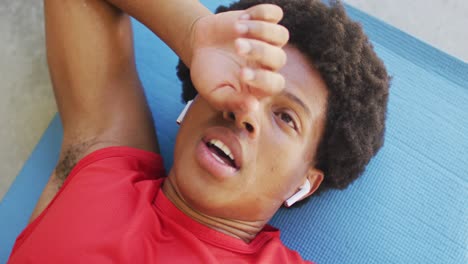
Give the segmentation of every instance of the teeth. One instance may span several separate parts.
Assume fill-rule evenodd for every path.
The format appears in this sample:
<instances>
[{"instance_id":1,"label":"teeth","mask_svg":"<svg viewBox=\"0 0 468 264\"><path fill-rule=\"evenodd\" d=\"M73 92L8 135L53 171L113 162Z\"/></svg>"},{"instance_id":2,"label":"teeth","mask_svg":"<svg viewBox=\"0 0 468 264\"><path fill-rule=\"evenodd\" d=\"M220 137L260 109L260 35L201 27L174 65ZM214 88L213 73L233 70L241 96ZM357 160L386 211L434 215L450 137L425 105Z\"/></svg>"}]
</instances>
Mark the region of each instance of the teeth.
<instances>
[{"instance_id":1,"label":"teeth","mask_svg":"<svg viewBox=\"0 0 468 264\"><path fill-rule=\"evenodd\" d=\"M217 160L222 163L227 165L226 162L216 155L217 154L211 153L212 156Z\"/></svg>"},{"instance_id":2,"label":"teeth","mask_svg":"<svg viewBox=\"0 0 468 264\"><path fill-rule=\"evenodd\" d=\"M214 145L220 149L232 160L234 160L234 159L233 155L231 151L224 143L219 140L215 139L211 139L213 140L210 140L210 144Z\"/></svg>"}]
</instances>

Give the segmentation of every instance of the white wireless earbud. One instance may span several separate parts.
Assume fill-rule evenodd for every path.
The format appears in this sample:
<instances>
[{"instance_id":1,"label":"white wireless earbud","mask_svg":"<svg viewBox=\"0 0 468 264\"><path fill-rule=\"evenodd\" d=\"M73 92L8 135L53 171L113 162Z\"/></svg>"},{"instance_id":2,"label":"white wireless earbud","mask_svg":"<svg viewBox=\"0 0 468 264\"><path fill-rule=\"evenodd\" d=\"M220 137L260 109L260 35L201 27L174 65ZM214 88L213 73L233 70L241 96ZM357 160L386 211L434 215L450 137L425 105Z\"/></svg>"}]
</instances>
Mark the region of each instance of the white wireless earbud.
<instances>
[{"instance_id":1,"label":"white wireless earbud","mask_svg":"<svg viewBox=\"0 0 468 264\"><path fill-rule=\"evenodd\" d=\"M189 100L191 101L188 101L186 105L176 120L177 124L181 125L180 124L183 120L185 116L187 111L191 104L192 104L193 100Z\"/></svg>"},{"instance_id":2,"label":"white wireless earbud","mask_svg":"<svg viewBox=\"0 0 468 264\"><path fill-rule=\"evenodd\" d=\"M301 187L300 185L300 190L297 192L295 194L285 201L285 206L289 207L293 205L295 203L303 198L309 193L311 189L311 185L309 181L310 180L306 180L304 184Z\"/></svg>"}]
</instances>

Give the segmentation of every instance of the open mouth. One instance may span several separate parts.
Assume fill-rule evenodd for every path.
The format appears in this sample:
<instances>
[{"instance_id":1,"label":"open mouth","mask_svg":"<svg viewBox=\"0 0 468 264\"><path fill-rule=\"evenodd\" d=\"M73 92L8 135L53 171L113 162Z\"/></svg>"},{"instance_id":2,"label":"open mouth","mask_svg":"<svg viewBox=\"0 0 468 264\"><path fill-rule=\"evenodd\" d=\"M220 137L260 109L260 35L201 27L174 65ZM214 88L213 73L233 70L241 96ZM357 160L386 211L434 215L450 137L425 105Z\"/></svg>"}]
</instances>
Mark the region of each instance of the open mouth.
<instances>
[{"instance_id":1,"label":"open mouth","mask_svg":"<svg viewBox=\"0 0 468 264\"><path fill-rule=\"evenodd\" d=\"M232 152L229 148L229 147L219 140L215 139L213 139L205 143L208 148L211 152L214 158L218 161L223 164L231 167L237 170L238 168L235 161L234 156Z\"/></svg>"},{"instance_id":2,"label":"open mouth","mask_svg":"<svg viewBox=\"0 0 468 264\"><path fill-rule=\"evenodd\" d=\"M236 134L226 127L217 126L208 128L201 139L198 143L194 153L196 161L202 170L206 171L206 177L213 177L213 179L222 181L241 175L240 172L243 166L243 159L242 146L240 141Z\"/></svg>"}]
</instances>

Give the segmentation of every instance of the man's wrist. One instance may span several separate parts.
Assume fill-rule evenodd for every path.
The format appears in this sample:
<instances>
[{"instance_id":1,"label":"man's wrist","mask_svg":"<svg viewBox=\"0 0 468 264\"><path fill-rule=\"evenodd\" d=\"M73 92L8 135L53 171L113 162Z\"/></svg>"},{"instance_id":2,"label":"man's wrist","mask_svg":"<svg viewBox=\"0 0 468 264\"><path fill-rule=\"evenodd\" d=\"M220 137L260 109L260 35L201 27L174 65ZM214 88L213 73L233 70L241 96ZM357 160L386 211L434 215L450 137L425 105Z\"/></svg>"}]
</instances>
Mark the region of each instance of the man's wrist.
<instances>
[{"instance_id":1,"label":"man's wrist","mask_svg":"<svg viewBox=\"0 0 468 264\"><path fill-rule=\"evenodd\" d=\"M192 58L192 33L196 23L202 17L212 14L205 6L198 1L194 0L153 0L137 1L115 0L105 0L108 2L133 17L153 31L161 39L189 66Z\"/></svg>"},{"instance_id":2,"label":"man's wrist","mask_svg":"<svg viewBox=\"0 0 468 264\"><path fill-rule=\"evenodd\" d=\"M187 35L190 36L187 38L188 42L184 45L187 47L187 51L186 58L182 58L182 59L188 68L190 68L193 55L195 51L197 44L196 46L197 37L197 33L199 22L208 15L201 15L197 17L196 17L189 27Z\"/></svg>"}]
</instances>

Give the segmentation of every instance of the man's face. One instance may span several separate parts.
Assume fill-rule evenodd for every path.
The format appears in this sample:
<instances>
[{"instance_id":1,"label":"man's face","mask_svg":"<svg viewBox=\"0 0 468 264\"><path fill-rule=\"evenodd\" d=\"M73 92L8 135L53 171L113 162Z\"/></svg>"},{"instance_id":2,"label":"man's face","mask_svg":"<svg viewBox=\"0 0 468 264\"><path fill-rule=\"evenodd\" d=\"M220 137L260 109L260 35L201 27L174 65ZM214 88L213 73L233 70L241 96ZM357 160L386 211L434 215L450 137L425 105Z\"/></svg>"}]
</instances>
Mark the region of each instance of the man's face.
<instances>
[{"instance_id":1,"label":"man's face","mask_svg":"<svg viewBox=\"0 0 468 264\"><path fill-rule=\"evenodd\" d=\"M182 198L194 209L211 216L248 221L268 221L285 200L293 195L311 172L318 172L311 166L324 124L327 93L325 84L316 70L311 67L299 51L288 45L285 49L288 57L287 64L279 71L286 78L286 87L281 94L261 99L258 110L245 114L233 114L218 112L199 96L195 99L182 122L176 141L174 157L174 165L168 178Z\"/></svg>"}]
</instances>

